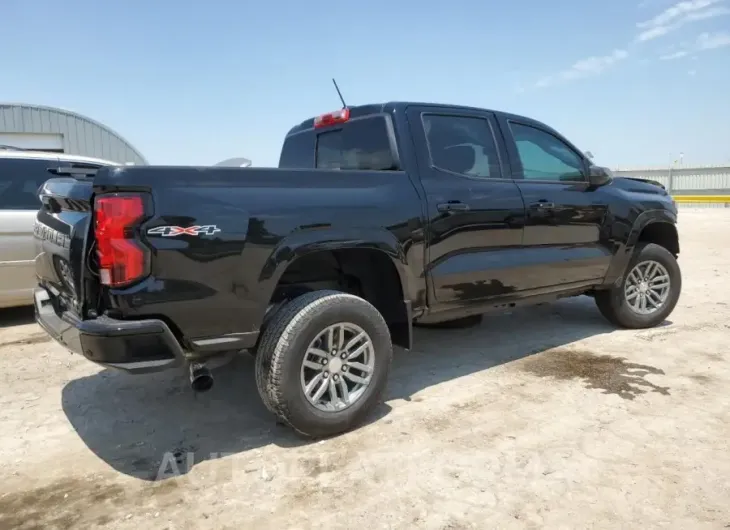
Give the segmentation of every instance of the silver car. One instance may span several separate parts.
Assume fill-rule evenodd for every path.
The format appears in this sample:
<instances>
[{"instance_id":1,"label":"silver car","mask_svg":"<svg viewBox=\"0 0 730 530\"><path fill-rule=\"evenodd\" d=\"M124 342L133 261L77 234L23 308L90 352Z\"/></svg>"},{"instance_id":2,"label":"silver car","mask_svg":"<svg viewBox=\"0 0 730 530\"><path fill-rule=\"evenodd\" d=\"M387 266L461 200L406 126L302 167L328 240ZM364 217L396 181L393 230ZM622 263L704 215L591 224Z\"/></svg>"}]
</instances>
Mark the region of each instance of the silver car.
<instances>
[{"instance_id":1,"label":"silver car","mask_svg":"<svg viewBox=\"0 0 730 530\"><path fill-rule=\"evenodd\" d=\"M63 175L65 169L70 168L80 169L85 168L92 170L104 166L115 166L120 164L106 160L58 153L0 148L0 308L31 305L33 289L36 285L35 270L35 246L33 236L34 221L40 204L37 193L41 185L50 178Z\"/></svg>"}]
</instances>

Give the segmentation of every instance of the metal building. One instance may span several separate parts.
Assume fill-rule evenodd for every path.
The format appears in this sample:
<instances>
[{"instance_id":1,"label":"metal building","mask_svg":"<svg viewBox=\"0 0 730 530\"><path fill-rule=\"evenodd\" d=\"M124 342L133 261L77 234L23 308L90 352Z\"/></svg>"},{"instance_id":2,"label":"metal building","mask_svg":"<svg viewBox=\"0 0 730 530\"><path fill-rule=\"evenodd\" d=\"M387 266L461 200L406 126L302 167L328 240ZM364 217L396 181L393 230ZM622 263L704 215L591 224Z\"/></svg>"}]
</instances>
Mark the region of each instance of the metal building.
<instances>
[{"instance_id":1,"label":"metal building","mask_svg":"<svg viewBox=\"0 0 730 530\"><path fill-rule=\"evenodd\" d=\"M120 163L148 164L143 155L121 136L109 128L89 118L67 110L37 105L21 104L0 104L0 144L24 149L56 152L100 158Z\"/></svg>"},{"instance_id":2,"label":"metal building","mask_svg":"<svg viewBox=\"0 0 730 530\"><path fill-rule=\"evenodd\" d=\"M664 186L667 190L682 207L703 207L726 208L730 207L730 166L716 166L674 167L630 169L624 168L613 171L615 175L644 178L655 181Z\"/></svg>"}]
</instances>

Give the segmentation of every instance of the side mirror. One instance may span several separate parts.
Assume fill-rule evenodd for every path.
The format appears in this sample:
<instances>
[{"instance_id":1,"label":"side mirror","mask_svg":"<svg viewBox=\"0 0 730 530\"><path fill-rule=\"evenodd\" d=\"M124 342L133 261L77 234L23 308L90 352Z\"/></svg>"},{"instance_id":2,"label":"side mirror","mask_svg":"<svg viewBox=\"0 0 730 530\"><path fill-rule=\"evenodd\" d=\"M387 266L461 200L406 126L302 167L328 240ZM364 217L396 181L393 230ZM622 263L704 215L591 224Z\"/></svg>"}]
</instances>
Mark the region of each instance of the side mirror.
<instances>
[{"instance_id":1,"label":"side mirror","mask_svg":"<svg viewBox=\"0 0 730 530\"><path fill-rule=\"evenodd\" d=\"M611 181L612 177L611 171L607 168L604 167L591 165L589 169L589 183L594 186L601 186Z\"/></svg>"}]
</instances>

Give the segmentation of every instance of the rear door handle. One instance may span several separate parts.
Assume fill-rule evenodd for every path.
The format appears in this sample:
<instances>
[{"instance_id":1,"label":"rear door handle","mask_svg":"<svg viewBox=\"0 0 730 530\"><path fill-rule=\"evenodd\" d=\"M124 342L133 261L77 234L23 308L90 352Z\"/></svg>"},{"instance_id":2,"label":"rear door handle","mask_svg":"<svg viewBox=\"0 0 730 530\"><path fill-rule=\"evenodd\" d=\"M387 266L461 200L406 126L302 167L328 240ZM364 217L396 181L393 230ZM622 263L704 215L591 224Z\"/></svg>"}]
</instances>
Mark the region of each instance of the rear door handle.
<instances>
[{"instance_id":1,"label":"rear door handle","mask_svg":"<svg viewBox=\"0 0 730 530\"><path fill-rule=\"evenodd\" d=\"M532 203L529 207L536 209L554 209L555 207L555 203L549 202L539 201L541 202Z\"/></svg>"},{"instance_id":2,"label":"rear door handle","mask_svg":"<svg viewBox=\"0 0 730 530\"><path fill-rule=\"evenodd\" d=\"M445 212L466 211L470 209L469 205L465 203L458 201L450 201L446 203L441 203L437 205L437 209L441 212Z\"/></svg>"}]
</instances>

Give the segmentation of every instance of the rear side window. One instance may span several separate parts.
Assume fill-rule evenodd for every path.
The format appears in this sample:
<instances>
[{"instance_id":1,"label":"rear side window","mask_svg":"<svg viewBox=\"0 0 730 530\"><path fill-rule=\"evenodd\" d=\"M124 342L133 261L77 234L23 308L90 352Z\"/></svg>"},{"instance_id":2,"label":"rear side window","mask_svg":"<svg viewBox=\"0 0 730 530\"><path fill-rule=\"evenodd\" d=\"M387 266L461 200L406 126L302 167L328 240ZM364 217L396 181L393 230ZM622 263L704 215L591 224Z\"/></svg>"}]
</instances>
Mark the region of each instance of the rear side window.
<instances>
[{"instance_id":1,"label":"rear side window","mask_svg":"<svg viewBox=\"0 0 730 530\"><path fill-rule=\"evenodd\" d=\"M48 172L48 168L58 166L58 161L51 160L0 158L0 210L38 210L41 204L37 194L39 188L47 179L54 177Z\"/></svg>"},{"instance_id":2,"label":"rear side window","mask_svg":"<svg viewBox=\"0 0 730 530\"><path fill-rule=\"evenodd\" d=\"M436 168L453 173L474 177L485 178L502 178L501 168L496 145L490 124L485 118L447 115L424 114L422 118L425 133L427 138L432 164Z\"/></svg>"},{"instance_id":3,"label":"rear side window","mask_svg":"<svg viewBox=\"0 0 730 530\"><path fill-rule=\"evenodd\" d=\"M317 134L316 157L316 167L323 169L362 170L385 171L399 169L397 159L394 155L391 145L387 122L385 116L377 116L367 118L355 119L334 130L327 130Z\"/></svg>"},{"instance_id":4,"label":"rear side window","mask_svg":"<svg viewBox=\"0 0 730 530\"><path fill-rule=\"evenodd\" d=\"M314 167L315 139L315 135L310 131L289 136L285 139L280 158L279 165L280 168L296 169L301 168L305 169Z\"/></svg>"}]
</instances>

